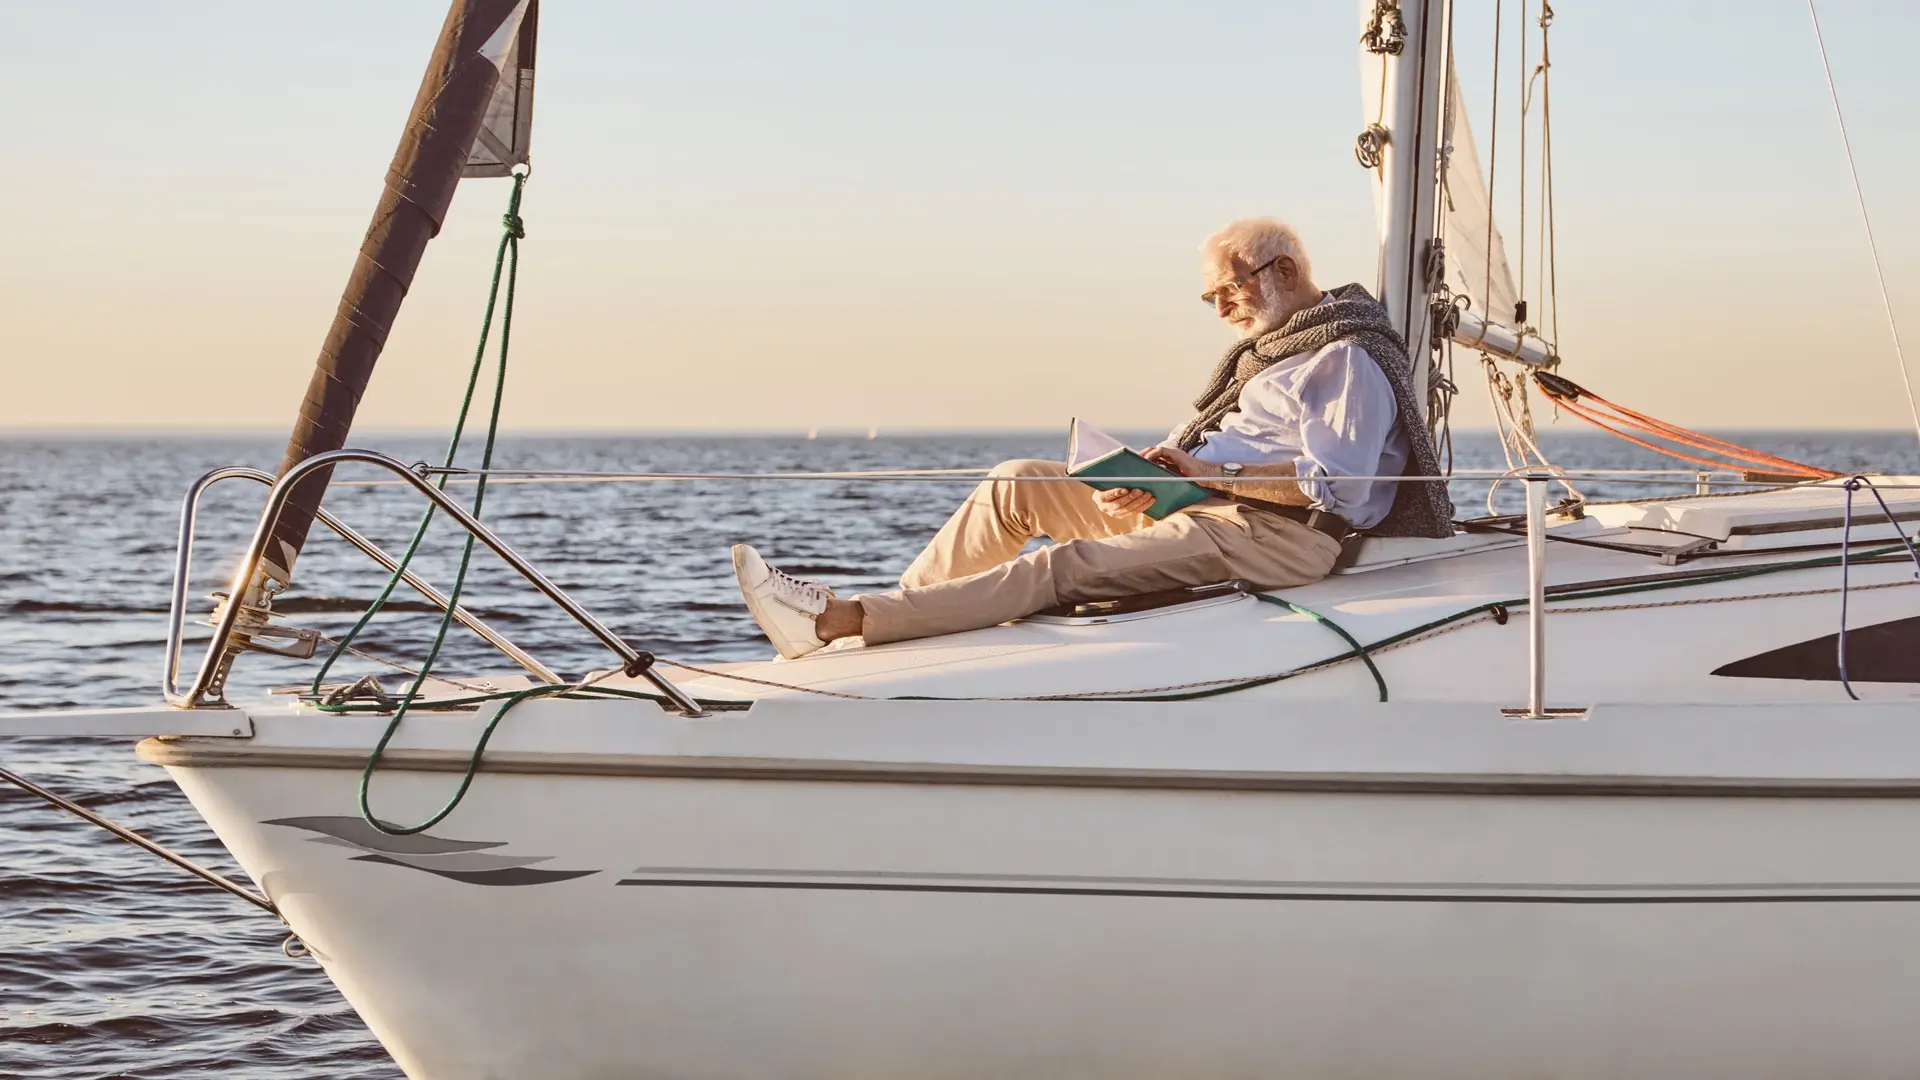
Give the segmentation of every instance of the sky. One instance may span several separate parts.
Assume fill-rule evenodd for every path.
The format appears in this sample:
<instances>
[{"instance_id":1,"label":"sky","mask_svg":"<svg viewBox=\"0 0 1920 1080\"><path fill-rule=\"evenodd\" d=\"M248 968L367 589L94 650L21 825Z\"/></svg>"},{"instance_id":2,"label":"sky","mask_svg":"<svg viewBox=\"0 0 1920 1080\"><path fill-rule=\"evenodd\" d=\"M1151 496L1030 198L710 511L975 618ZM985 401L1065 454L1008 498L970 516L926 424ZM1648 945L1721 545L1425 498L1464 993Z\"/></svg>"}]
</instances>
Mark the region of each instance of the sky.
<instances>
[{"instance_id":1,"label":"sky","mask_svg":"<svg viewBox=\"0 0 1920 1080\"><path fill-rule=\"evenodd\" d=\"M1197 302L1199 240L1233 217L1276 213L1304 235L1321 286L1375 281L1370 181L1350 152L1361 117L1356 4L1339 0L1250 3L649 3L547 0L542 9L535 129L506 425L525 430L1063 429L1071 415L1116 430L1176 424L1231 335ZM284 429L291 423L446 8L439 0L331 0L324 4L2 1L0 31L0 428ZM1618 403L1706 428L1900 428L1910 418L1803 0L1562 0L1551 29L1560 370ZM1920 5L1907 0L1824 0L1821 15L1894 303L1920 364L1920 63ZM438 429L451 423L478 326L508 181L466 181L420 272L359 414L362 428ZM1481 152L1488 150L1494 0L1458 0L1455 49ZM1515 262L1520 0L1505 0L1498 211ZM1461 427L1488 423L1478 365L1461 355Z\"/></svg>"}]
</instances>

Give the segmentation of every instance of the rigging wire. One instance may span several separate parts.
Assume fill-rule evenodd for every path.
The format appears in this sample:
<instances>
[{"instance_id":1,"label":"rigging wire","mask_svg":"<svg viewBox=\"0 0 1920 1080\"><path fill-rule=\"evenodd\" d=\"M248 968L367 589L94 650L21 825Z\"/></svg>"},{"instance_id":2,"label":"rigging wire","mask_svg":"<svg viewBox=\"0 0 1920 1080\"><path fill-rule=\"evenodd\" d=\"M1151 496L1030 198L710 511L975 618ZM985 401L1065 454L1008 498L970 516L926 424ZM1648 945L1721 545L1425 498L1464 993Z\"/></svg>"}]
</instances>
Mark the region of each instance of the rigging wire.
<instances>
[{"instance_id":1,"label":"rigging wire","mask_svg":"<svg viewBox=\"0 0 1920 1080\"><path fill-rule=\"evenodd\" d=\"M1497 318L1491 308L1491 266L1494 247L1494 208L1498 174L1500 58L1502 31L1502 0L1495 0L1492 76L1492 102L1490 120L1490 146L1487 182L1487 218L1484 241L1485 257L1482 298L1489 318Z\"/></svg>"},{"instance_id":2,"label":"rigging wire","mask_svg":"<svg viewBox=\"0 0 1920 1080\"><path fill-rule=\"evenodd\" d=\"M1538 298L1542 320L1546 319L1547 301L1551 299L1551 322L1554 346L1557 351L1562 345L1557 319L1557 264L1550 91L1551 69L1549 42L1550 25L1555 15L1548 0L1542 0L1542 11L1539 22L1541 33L1541 59L1539 68L1541 99L1542 158L1541 171L1541 240L1544 250L1537 273L1539 285L1546 292Z\"/></svg>"},{"instance_id":3,"label":"rigging wire","mask_svg":"<svg viewBox=\"0 0 1920 1080\"><path fill-rule=\"evenodd\" d=\"M1901 379L1909 405L1917 437L1920 437L1920 408L1907 364L1873 228L1832 73L1814 0L1806 0L1813 32L1862 221L1888 327L1894 346Z\"/></svg>"},{"instance_id":4,"label":"rigging wire","mask_svg":"<svg viewBox=\"0 0 1920 1080\"><path fill-rule=\"evenodd\" d=\"M1527 210L1526 187L1526 173L1528 134L1527 122L1531 100L1531 83L1528 77L1527 43L1528 7L1526 0L1519 3L1518 90L1520 96L1517 177L1518 224L1517 237L1518 265L1515 286L1516 311L1511 315L1516 324L1521 326L1525 325Z\"/></svg>"}]
</instances>

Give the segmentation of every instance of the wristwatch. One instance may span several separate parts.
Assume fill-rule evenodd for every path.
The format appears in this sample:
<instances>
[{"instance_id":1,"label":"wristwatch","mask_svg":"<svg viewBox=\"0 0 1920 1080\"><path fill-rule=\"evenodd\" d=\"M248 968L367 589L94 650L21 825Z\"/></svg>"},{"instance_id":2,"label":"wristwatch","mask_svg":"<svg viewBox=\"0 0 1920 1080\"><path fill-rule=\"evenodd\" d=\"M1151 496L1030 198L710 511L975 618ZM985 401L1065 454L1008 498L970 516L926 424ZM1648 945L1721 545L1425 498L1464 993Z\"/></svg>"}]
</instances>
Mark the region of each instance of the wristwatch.
<instances>
[{"instance_id":1,"label":"wristwatch","mask_svg":"<svg viewBox=\"0 0 1920 1080\"><path fill-rule=\"evenodd\" d=\"M1244 467L1240 462L1227 462L1220 465L1222 477L1229 481L1236 479L1242 474ZM1235 485L1231 483L1221 485L1221 490L1228 497L1232 499L1235 495Z\"/></svg>"}]
</instances>

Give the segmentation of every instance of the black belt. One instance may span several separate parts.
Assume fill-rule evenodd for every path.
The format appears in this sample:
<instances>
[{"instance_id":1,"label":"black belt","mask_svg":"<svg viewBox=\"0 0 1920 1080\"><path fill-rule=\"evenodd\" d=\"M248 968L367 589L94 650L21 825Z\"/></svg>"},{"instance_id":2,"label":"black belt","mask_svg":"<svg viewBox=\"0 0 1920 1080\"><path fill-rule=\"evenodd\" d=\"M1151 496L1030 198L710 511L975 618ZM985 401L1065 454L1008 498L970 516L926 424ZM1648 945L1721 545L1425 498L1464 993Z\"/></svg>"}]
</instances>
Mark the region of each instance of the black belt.
<instances>
[{"instance_id":1,"label":"black belt","mask_svg":"<svg viewBox=\"0 0 1920 1080\"><path fill-rule=\"evenodd\" d=\"M1227 497L1232 502L1292 519L1324 533L1337 540L1342 540L1355 531L1342 516L1331 512L1256 499L1230 493Z\"/></svg>"}]
</instances>

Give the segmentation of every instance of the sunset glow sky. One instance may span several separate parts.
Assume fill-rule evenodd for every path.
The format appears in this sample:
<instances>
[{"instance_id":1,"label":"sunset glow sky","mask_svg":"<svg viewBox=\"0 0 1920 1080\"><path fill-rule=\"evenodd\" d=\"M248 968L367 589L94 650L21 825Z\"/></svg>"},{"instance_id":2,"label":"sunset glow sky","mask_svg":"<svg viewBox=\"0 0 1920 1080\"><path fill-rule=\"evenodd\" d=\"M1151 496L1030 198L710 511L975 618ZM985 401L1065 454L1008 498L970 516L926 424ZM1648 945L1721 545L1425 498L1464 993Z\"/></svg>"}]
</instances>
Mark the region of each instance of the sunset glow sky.
<instances>
[{"instance_id":1,"label":"sunset glow sky","mask_svg":"<svg viewBox=\"0 0 1920 1080\"><path fill-rule=\"evenodd\" d=\"M522 429L1055 428L1075 414L1107 428L1165 427L1181 419L1228 334L1198 302L1197 242L1228 218L1273 212L1297 224L1325 286L1374 279L1368 179L1350 154L1361 120L1354 3L643 4L550 0L543 4L534 154L507 424ZM0 428L286 428L300 397L446 7L438 0L159 4L8 4L0 46L6 236L0 252ZM1908 415L1802 0L1565 0L1552 33L1562 371L1620 402L1703 427L1905 427ZM1899 315L1920 361L1920 62L1920 5L1892 0L1826 0L1821 13ZM365 427L439 428L450 421L477 326L507 182L467 181L425 263L360 415ZM1460 0L1457 50L1484 154L1493 2ZM1461 424L1487 423L1478 368L1463 354ZM1508 0L1502 94L1514 93L1517 0ZM1497 191L1511 248L1515 205Z\"/></svg>"}]
</instances>

